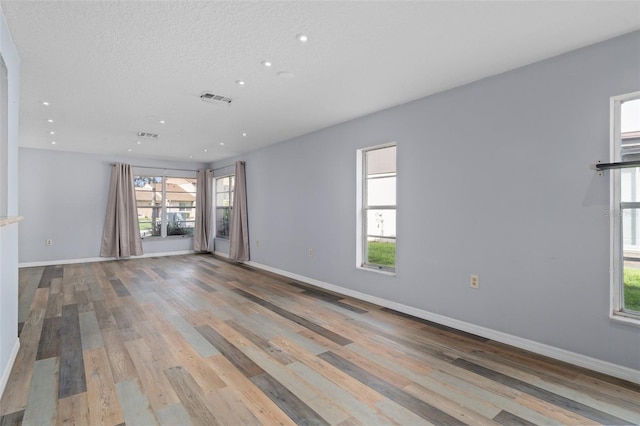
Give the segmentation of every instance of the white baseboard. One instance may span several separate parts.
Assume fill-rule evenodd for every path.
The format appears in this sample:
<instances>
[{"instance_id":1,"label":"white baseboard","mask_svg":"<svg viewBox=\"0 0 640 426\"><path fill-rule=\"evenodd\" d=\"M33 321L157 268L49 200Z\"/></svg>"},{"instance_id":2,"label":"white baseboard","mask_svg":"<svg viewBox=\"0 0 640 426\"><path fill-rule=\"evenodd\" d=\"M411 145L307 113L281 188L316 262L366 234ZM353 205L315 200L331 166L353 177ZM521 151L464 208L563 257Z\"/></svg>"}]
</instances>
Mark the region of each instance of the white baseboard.
<instances>
[{"instance_id":1,"label":"white baseboard","mask_svg":"<svg viewBox=\"0 0 640 426\"><path fill-rule=\"evenodd\" d=\"M119 258L109 257L94 257L90 258L69 259L57 260L52 260L32 262L23 262L18 264L18 268L42 266L60 265L67 264L86 263L118 260ZM193 254L194 250L186 250L182 251L163 252L153 253L148 253L138 256L133 256L126 258L120 258L121 259L133 259L153 257L159 257L179 255L189 254Z\"/></svg>"},{"instance_id":2,"label":"white baseboard","mask_svg":"<svg viewBox=\"0 0 640 426\"><path fill-rule=\"evenodd\" d=\"M228 253L216 251L214 251L213 254L217 256L223 257L228 259L229 257Z\"/></svg>"},{"instance_id":3,"label":"white baseboard","mask_svg":"<svg viewBox=\"0 0 640 426\"><path fill-rule=\"evenodd\" d=\"M5 366L1 377L0 378L0 399L2 396L6 386L16 358L20 347L20 342L17 336L15 343L6 365Z\"/></svg>"},{"instance_id":4,"label":"white baseboard","mask_svg":"<svg viewBox=\"0 0 640 426\"><path fill-rule=\"evenodd\" d=\"M430 312L420 309L331 284L251 261L247 261L247 265L271 272L357 299L395 310L400 312L483 337L552 358L635 383L640 384L640 371L576 353L491 329Z\"/></svg>"}]
</instances>

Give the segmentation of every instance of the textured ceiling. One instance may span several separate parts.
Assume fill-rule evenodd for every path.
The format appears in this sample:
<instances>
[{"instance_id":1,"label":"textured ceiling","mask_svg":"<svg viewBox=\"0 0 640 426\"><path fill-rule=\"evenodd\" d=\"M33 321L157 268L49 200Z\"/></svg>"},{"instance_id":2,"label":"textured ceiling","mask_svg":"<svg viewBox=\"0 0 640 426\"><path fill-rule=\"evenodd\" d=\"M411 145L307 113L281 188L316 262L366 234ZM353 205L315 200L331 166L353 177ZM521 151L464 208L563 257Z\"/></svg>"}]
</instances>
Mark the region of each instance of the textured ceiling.
<instances>
[{"instance_id":1,"label":"textured ceiling","mask_svg":"<svg viewBox=\"0 0 640 426\"><path fill-rule=\"evenodd\" d=\"M406 102L616 36L640 29L640 1L603 1L533 2L511 1L316 2L78 1L0 1L21 58L20 146L27 147L184 160L215 161ZM199 97L204 90L234 98L230 107L203 103ZM137 138L138 131L159 133L157 142ZM302 32L310 38L303 45L295 37ZM280 70L294 73L292 78L277 77ZM260 64L266 59L274 64L270 69ZM236 85L237 80L247 81L245 86Z\"/></svg>"}]
</instances>

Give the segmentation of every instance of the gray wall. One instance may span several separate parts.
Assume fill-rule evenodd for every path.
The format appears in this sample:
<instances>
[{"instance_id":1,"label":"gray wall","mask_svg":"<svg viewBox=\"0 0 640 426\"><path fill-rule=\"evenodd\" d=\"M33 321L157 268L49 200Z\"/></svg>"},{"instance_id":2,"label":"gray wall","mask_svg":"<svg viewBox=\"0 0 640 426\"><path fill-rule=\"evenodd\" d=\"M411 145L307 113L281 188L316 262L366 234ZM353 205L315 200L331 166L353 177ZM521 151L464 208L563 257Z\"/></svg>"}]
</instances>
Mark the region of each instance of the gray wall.
<instances>
[{"instance_id":1,"label":"gray wall","mask_svg":"<svg viewBox=\"0 0 640 426\"><path fill-rule=\"evenodd\" d=\"M618 38L268 147L242 157L247 163L248 202L252 261L276 268L627 367L640 370L640 329L609 320L609 219L606 215L609 199L609 178L597 176L588 165L609 158L609 96L640 90L640 31ZM397 141L398 193L398 225L397 276L391 277L355 269L356 149L392 141ZM480 290L469 288L469 274L480 275ZM314 257L308 257L308 248L314 248Z\"/></svg>"},{"instance_id":2,"label":"gray wall","mask_svg":"<svg viewBox=\"0 0 640 426\"><path fill-rule=\"evenodd\" d=\"M145 160L134 158L122 158L47 150L21 148L19 166L20 212L25 217L21 225L19 253L19 263L71 260L99 257L111 171L110 163L121 162L148 167L196 169L204 164ZM193 250L193 237L179 238L174 237L161 240L143 240L144 254ZM45 246L46 239L54 240L52 246Z\"/></svg>"},{"instance_id":3,"label":"gray wall","mask_svg":"<svg viewBox=\"0 0 640 426\"><path fill-rule=\"evenodd\" d=\"M8 138L0 138L2 156L0 158L0 195L5 198L0 204L3 210L2 214L13 216L18 216L18 143L19 75L20 67L18 54L10 36L4 17L0 8L0 53L6 65L8 77ZM18 258L17 253L19 224L13 224L0 228L0 394L2 390L2 380L7 378L9 371L12 351L17 339L18 309Z\"/></svg>"}]
</instances>

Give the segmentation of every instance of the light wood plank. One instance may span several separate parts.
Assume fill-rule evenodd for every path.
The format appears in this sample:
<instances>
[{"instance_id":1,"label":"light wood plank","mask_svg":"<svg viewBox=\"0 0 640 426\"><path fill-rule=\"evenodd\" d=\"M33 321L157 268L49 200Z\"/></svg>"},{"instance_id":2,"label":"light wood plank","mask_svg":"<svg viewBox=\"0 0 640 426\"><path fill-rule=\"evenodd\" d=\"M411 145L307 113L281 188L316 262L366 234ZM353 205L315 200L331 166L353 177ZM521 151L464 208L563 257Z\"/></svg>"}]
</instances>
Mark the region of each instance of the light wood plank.
<instances>
[{"instance_id":1,"label":"light wood plank","mask_svg":"<svg viewBox=\"0 0 640 426\"><path fill-rule=\"evenodd\" d=\"M116 425L124 422L124 416L118 400L107 355L104 348L98 348L85 351L85 368L87 380L87 393L89 409L89 419L91 425Z\"/></svg>"}]
</instances>

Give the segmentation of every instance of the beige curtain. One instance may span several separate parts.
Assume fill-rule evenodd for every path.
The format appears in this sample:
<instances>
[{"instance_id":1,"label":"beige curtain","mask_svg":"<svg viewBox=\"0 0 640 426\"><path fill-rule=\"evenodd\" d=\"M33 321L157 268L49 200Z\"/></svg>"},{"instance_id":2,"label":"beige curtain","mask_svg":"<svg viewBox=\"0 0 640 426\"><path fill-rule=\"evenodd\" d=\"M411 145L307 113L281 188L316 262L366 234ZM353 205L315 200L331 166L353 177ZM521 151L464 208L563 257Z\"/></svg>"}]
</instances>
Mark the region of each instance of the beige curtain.
<instances>
[{"instance_id":1,"label":"beige curtain","mask_svg":"<svg viewBox=\"0 0 640 426\"><path fill-rule=\"evenodd\" d=\"M245 261L249 260L249 242L248 227L246 186L245 163L238 160L235 164L235 183L230 232L230 240L229 259L237 261Z\"/></svg>"},{"instance_id":2,"label":"beige curtain","mask_svg":"<svg viewBox=\"0 0 640 426\"><path fill-rule=\"evenodd\" d=\"M194 251L201 252L214 251L212 235L213 231L213 201L212 203L213 195L212 189L213 181L213 170L201 169L197 171L196 194L196 215L194 235Z\"/></svg>"},{"instance_id":3,"label":"beige curtain","mask_svg":"<svg viewBox=\"0 0 640 426\"><path fill-rule=\"evenodd\" d=\"M100 255L104 257L113 257L117 258L143 254L137 214L136 202L132 168L126 164L113 164L103 236Z\"/></svg>"}]
</instances>

